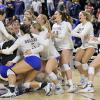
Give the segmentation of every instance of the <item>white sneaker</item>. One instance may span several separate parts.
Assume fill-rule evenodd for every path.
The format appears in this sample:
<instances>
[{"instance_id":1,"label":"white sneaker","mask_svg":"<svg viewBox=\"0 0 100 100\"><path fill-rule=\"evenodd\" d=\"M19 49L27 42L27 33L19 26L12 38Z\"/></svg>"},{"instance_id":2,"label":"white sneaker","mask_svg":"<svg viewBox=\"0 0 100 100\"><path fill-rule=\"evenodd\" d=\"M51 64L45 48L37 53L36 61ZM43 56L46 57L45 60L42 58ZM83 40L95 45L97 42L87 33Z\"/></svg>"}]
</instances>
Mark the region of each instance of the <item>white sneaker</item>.
<instances>
[{"instance_id":1,"label":"white sneaker","mask_svg":"<svg viewBox=\"0 0 100 100\"><path fill-rule=\"evenodd\" d=\"M45 96L51 95L52 94L53 84L51 83L47 83L47 87L46 85L44 88L46 92Z\"/></svg>"},{"instance_id":2,"label":"white sneaker","mask_svg":"<svg viewBox=\"0 0 100 100\"><path fill-rule=\"evenodd\" d=\"M59 73L57 76L58 80L63 80L63 78Z\"/></svg>"},{"instance_id":3,"label":"white sneaker","mask_svg":"<svg viewBox=\"0 0 100 100\"><path fill-rule=\"evenodd\" d=\"M65 86L65 82L66 84L65 80L62 80L61 85L61 86Z\"/></svg>"},{"instance_id":4,"label":"white sneaker","mask_svg":"<svg viewBox=\"0 0 100 100\"><path fill-rule=\"evenodd\" d=\"M76 85L78 86L82 86L84 82L84 79L80 79L82 80Z\"/></svg>"},{"instance_id":5,"label":"white sneaker","mask_svg":"<svg viewBox=\"0 0 100 100\"><path fill-rule=\"evenodd\" d=\"M12 98L16 97L16 93L14 91L12 94L8 88L8 92L0 96L2 98Z\"/></svg>"},{"instance_id":6,"label":"white sneaker","mask_svg":"<svg viewBox=\"0 0 100 100\"><path fill-rule=\"evenodd\" d=\"M22 85L24 84L18 84L18 89L19 93L24 93L26 88Z\"/></svg>"},{"instance_id":7,"label":"white sneaker","mask_svg":"<svg viewBox=\"0 0 100 100\"><path fill-rule=\"evenodd\" d=\"M69 81L67 80L66 86L69 86Z\"/></svg>"},{"instance_id":8,"label":"white sneaker","mask_svg":"<svg viewBox=\"0 0 100 100\"><path fill-rule=\"evenodd\" d=\"M64 92L63 88L56 88L56 90L54 94L58 95L59 94L63 94Z\"/></svg>"},{"instance_id":9,"label":"white sneaker","mask_svg":"<svg viewBox=\"0 0 100 100\"><path fill-rule=\"evenodd\" d=\"M69 85L67 91L69 93L71 93L75 91L76 89L74 85Z\"/></svg>"},{"instance_id":10,"label":"white sneaker","mask_svg":"<svg viewBox=\"0 0 100 100\"><path fill-rule=\"evenodd\" d=\"M100 71L98 71L95 75L100 77Z\"/></svg>"},{"instance_id":11,"label":"white sneaker","mask_svg":"<svg viewBox=\"0 0 100 100\"><path fill-rule=\"evenodd\" d=\"M81 88L84 89L87 85L88 81L84 81L84 82Z\"/></svg>"},{"instance_id":12,"label":"white sneaker","mask_svg":"<svg viewBox=\"0 0 100 100\"><path fill-rule=\"evenodd\" d=\"M85 88L78 91L80 93L90 92L94 92L93 85L92 84L88 84Z\"/></svg>"}]
</instances>

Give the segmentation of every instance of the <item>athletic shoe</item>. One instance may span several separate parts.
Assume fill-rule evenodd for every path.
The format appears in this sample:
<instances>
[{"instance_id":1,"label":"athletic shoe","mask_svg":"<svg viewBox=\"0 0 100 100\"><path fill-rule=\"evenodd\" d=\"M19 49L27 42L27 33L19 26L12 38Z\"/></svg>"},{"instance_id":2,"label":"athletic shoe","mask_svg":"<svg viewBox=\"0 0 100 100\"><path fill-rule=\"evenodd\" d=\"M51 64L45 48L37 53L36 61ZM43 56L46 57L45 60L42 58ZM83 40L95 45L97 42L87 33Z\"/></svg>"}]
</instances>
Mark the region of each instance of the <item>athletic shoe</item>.
<instances>
[{"instance_id":1,"label":"athletic shoe","mask_svg":"<svg viewBox=\"0 0 100 100\"><path fill-rule=\"evenodd\" d=\"M51 95L52 93L53 84L51 83L47 83L47 84L44 88L46 92L45 96Z\"/></svg>"},{"instance_id":2,"label":"athletic shoe","mask_svg":"<svg viewBox=\"0 0 100 100\"><path fill-rule=\"evenodd\" d=\"M88 81L83 80L85 81L84 82L81 88L84 89L87 85Z\"/></svg>"},{"instance_id":3,"label":"athletic shoe","mask_svg":"<svg viewBox=\"0 0 100 100\"><path fill-rule=\"evenodd\" d=\"M78 91L80 93L90 92L94 92L93 85L94 84L87 84L87 86L85 88Z\"/></svg>"},{"instance_id":4,"label":"athletic shoe","mask_svg":"<svg viewBox=\"0 0 100 100\"><path fill-rule=\"evenodd\" d=\"M78 86L82 86L84 82L84 79L80 79L82 80L76 85Z\"/></svg>"},{"instance_id":5,"label":"athletic shoe","mask_svg":"<svg viewBox=\"0 0 100 100\"><path fill-rule=\"evenodd\" d=\"M67 92L70 93L74 92L76 89L74 85L68 85L68 87Z\"/></svg>"},{"instance_id":6,"label":"athletic shoe","mask_svg":"<svg viewBox=\"0 0 100 100\"><path fill-rule=\"evenodd\" d=\"M100 71L98 71L95 75L100 77Z\"/></svg>"},{"instance_id":7,"label":"athletic shoe","mask_svg":"<svg viewBox=\"0 0 100 100\"><path fill-rule=\"evenodd\" d=\"M64 78L61 82L61 86L65 86L65 81Z\"/></svg>"},{"instance_id":8,"label":"athletic shoe","mask_svg":"<svg viewBox=\"0 0 100 100\"><path fill-rule=\"evenodd\" d=\"M1 94L1 98L12 98L16 97L16 94L14 90L13 94L11 91L10 93L10 89L8 89L8 92L2 95Z\"/></svg>"},{"instance_id":9,"label":"athletic shoe","mask_svg":"<svg viewBox=\"0 0 100 100\"><path fill-rule=\"evenodd\" d=\"M63 88L56 88L56 90L54 94L58 95L59 94L63 94L64 92Z\"/></svg>"},{"instance_id":10,"label":"athletic shoe","mask_svg":"<svg viewBox=\"0 0 100 100\"><path fill-rule=\"evenodd\" d=\"M26 89L23 85L24 84L18 84L18 89L19 93L23 93L27 90Z\"/></svg>"},{"instance_id":11,"label":"athletic shoe","mask_svg":"<svg viewBox=\"0 0 100 100\"><path fill-rule=\"evenodd\" d=\"M67 80L66 86L69 86L69 81Z\"/></svg>"}]
</instances>

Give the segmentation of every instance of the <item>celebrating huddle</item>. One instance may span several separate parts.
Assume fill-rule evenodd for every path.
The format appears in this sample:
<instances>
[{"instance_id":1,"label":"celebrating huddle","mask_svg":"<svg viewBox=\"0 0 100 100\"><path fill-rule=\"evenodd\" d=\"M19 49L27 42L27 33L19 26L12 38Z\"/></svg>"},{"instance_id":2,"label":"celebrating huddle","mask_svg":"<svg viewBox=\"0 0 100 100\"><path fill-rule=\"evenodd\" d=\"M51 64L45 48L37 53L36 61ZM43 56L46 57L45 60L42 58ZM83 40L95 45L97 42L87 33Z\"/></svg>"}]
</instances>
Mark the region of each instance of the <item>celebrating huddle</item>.
<instances>
[{"instance_id":1,"label":"celebrating huddle","mask_svg":"<svg viewBox=\"0 0 100 100\"><path fill-rule=\"evenodd\" d=\"M93 81L93 77L96 72L95 73L95 68L99 69L99 55L94 59L92 63L88 66L87 62L88 62L95 52L97 48L97 44L99 44L99 38L94 37L93 28L92 24L91 23L91 17L89 13L82 10L79 14L79 20L82 22L73 30L72 31L72 26L69 14L66 13L61 11L56 11L54 15L54 23L52 27L50 27L50 23L47 19L46 15L41 14L37 17L36 21L30 20L27 19L30 18L25 15L23 22L24 23L20 25L18 21L13 21L12 26L6 29L5 28L2 22L6 16L5 12L0 10L0 44L1 48L0 52L1 56L1 62L0 73L3 78L8 78L8 81L4 81L3 79L0 79L0 83L2 83L8 88L8 92L0 96L3 98L15 97L16 95L16 88L15 84L20 85L26 90L31 88L35 88L39 90L43 88L46 92L45 96L51 95L54 90L54 95L63 94L64 92L62 85L64 85L59 82L59 78L61 78L58 73L57 70L56 66L58 66L58 62L60 67L63 81L66 74L68 88L66 92L71 93L69 92L73 92L77 89L76 88L73 84L72 77L72 72L70 67L69 66L70 56L74 48L74 44L72 40L72 36L81 38L82 40L82 45L77 52L74 59L74 63L78 70L81 76L81 80L79 84L77 85L82 85L82 89L77 92L94 92L92 81ZM35 80L36 77L43 80L43 82L39 82Z\"/></svg>"}]
</instances>

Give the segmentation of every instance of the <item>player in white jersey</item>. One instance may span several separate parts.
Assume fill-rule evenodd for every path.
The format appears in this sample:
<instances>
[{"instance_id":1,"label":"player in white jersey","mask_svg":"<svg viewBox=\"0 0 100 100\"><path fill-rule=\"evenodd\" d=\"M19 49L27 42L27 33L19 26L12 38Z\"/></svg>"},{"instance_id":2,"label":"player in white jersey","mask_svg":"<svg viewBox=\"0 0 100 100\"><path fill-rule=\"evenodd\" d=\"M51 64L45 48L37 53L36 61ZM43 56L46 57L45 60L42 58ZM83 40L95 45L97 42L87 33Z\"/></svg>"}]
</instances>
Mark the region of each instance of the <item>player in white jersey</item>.
<instances>
[{"instance_id":1,"label":"player in white jersey","mask_svg":"<svg viewBox=\"0 0 100 100\"><path fill-rule=\"evenodd\" d=\"M59 82L56 75L52 72L55 67L56 67L57 63L59 60L59 56L60 56L53 44L52 40L51 39L50 37L49 42L50 40L49 46L44 46L44 50L41 52L40 53L42 64L42 68L45 67L46 67L45 70L47 74L50 78L53 83L55 84L56 88L56 90L54 94L62 94L64 91ZM42 31L44 32L39 33L39 37L40 36L45 40L46 40L48 36L46 36L51 34L46 32ZM41 25L37 23L33 23L35 24L32 24L31 28L31 32L34 33L34 30L36 33L36 30L33 29L37 26L40 27ZM41 15L41 16L45 16L46 17L45 15ZM42 21L43 23L43 20Z\"/></svg>"},{"instance_id":2,"label":"player in white jersey","mask_svg":"<svg viewBox=\"0 0 100 100\"><path fill-rule=\"evenodd\" d=\"M0 42L5 41L3 39L3 35L2 37L3 33L8 39L15 41L15 39L12 35L8 34L6 30L2 21L5 19L6 13L4 11L0 10Z\"/></svg>"},{"instance_id":3,"label":"player in white jersey","mask_svg":"<svg viewBox=\"0 0 100 100\"><path fill-rule=\"evenodd\" d=\"M18 21L14 21L13 23L12 21L12 30L16 35L18 37L22 36L23 33L20 29L20 25Z\"/></svg>"},{"instance_id":4,"label":"player in white jersey","mask_svg":"<svg viewBox=\"0 0 100 100\"><path fill-rule=\"evenodd\" d=\"M67 21L67 17L65 12L57 11L56 11L54 16L55 18L55 22L57 22L53 25L51 34L54 38L54 44L57 50L60 54L61 59L60 57L60 59L62 66L61 66L64 71L65 71L68 78L69 83L69 87L67 91L68 92L72 92L76 89L73 84L72 79L72 72L68 64L69 62L70 57L73 47L73 43L71 37L71 36L68 32L70 22L69 24L69 22L65 22Z\"/></svg>"},{"instance_id":5,"label":"player in white jersey","mask_svg":"<svg viewBox=\"0 0 100 100\"><path fill-rule=\"evenodd\" d=\"M78 91L79 92L94 92L93 85L93 81L95 73L97 73L98 70L99 72L100 66L100 54L98 54L96 58L91 62L89 66L88 73L89 77L88 75L89 79L88 77L88 82L87 86L83 89ZM85 37L86 42L90 44L100 44L100 37L96 38L98 37L90 37L92 38L88 37Z\"/></svg>"},{"instance_id":6,"label":"player in white jersey","mask_svg":"<svg viewBox=\"0 0 100 100\"><path fill-rule=\"evenodd\" d=\"M51 92L52 88L52 84L47 83L31 82L36 76L38 72L41 68L41 61L39 56L39 52L43 50L43 46L39 46L39 44L41 44L45 46L48 46L49 45L49 41L48 39L44 41L42 38L35 34L32 36L30 32L30 25L26 24L22 24L24 25L21 25L20 29L22 30L24 34L23 36L18 38L12 46L8 49L6 49L0 50L0 53L6 54L10 54L13 51L20 46L22 48L24 55L26 58L7 71L7 75L9 80L9 85L8 89L9 88L7 93L1 96L1 97L5 98L6 97L11 97L16 96L15 92L14 85L16 81L16 76L14 75L27 72L24 80L24 84L23 85L27 88L34 87L38 88L36 87L44 88L46 90L46 94L44 95L49 95ZM28 50L29 49L35 49L31 51L33 52L33 51L35 52L29 55L25 55L26 50ZM41 32L42 30L40 29L39 31Z\"/></svg>"},{"instance_id":7,"label":"player in white jersey","mask_svg":"<svg viewBox=\"0 0 100 100\"><path fill-rule=\"evenodd\" d=\"M94 36L93 27L91 21L91 16L88 12L82 11L79 13L79 19L81 22L81 24L80 24L71 32L72 36L78 37L82 39L82 45L78 51L77 52L74 59L75 66L76 66L81 75L81 80L79 84L77 85L82 85L82 89L83 88L86 86L88 79L88 65L87 63L91 57L92 57L95 52L95 50L97 47L98 46L94 44L90 44L86 43L86 41L84 39L85 36L89 35ZM82 63L80 63L80 60L82 60ZM84 69L84 74L83 72ZM84 75L85 73L85 77Z\"/></svg>"},{"instance_id":8,"label":"player in white jersey","mask_svg":"<svg viewBox=\"0 0 100 100\"><path fill-rule=\"evenodd\" d=\"M32 23L32 17L30 16L24 16L23 21L23 23L26 23L31 25Z\"/></svg>"}]
</instances>

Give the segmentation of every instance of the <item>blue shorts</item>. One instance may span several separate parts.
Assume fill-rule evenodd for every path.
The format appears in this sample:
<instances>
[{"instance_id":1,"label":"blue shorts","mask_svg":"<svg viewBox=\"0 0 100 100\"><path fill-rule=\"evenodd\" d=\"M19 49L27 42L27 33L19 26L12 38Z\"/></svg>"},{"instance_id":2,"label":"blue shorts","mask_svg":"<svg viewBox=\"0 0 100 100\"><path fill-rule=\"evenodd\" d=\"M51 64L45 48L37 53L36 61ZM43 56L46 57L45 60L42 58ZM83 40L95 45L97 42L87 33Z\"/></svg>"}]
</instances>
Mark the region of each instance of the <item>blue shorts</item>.
<instances>
[{"instance_id":1,"label":"blue shorts","mask_svg":"<svg viewBox=\"0 0 100 100\"><path fill-rule=\"evenodd\" d=\"M98 48L94 48L96 52L97 49Z\"/></svg>"},{"instance_id":2,"label":"blue shorts","mask_svg":"<svg viewBox=\"0 0 100 100\"><path fill-rule=\"evenodd\" d=\"M28 56L30 57L26 57L24 60L25 62L29 64L32 68L38 71L40 70L42 65L41 62L40 58L35 56Z\"/></svg>"},{"instance_id":3,"label":"blue shorts","mask_svg":"<svg viewBox=\"0 0 100 100\"><path fill-rule=\"evenodd\" d=\"M57 51L61 54L63 50L59 51ZM74 49L65 49L71 51Z\"/></svg>"},{"instance_id":4,"label":"blue shorts","mask_svg":"<svg viewBox=\"0 0 100 100\"><path fill-rule=\"evenodd\" d=\"M7 70L13 68L11 67L15 66L15 64L9 67L4 65L1 65L0 69L0 73L3 78L8 78L7 74Z\"/></svg>"},{"instance_id":5,"label":"blue shorts","mask_svg":"<svg viewBox=\"0 0 100 100\"><path fill-rule=\"evenodd\" d=\"M59 57L54 58L58 61L59 61Z\"/></svg>"}]
</instances>

